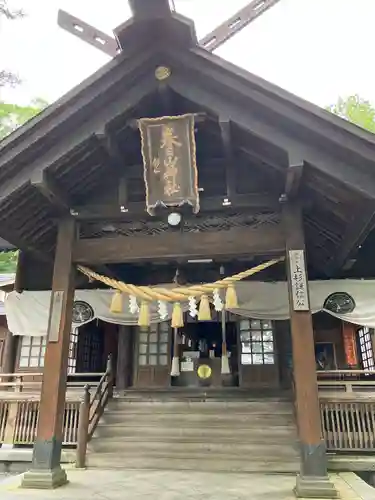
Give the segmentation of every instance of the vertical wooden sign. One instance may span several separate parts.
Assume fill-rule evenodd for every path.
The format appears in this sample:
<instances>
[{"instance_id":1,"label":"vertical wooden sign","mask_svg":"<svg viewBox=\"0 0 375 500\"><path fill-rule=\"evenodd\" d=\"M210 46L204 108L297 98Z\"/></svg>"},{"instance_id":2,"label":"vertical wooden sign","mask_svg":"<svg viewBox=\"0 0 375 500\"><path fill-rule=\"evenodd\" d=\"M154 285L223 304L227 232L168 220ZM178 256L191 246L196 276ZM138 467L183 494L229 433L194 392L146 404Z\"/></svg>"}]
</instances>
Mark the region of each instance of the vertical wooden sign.
<instances>
[{"instance_id":1,"label":"vertical wooden sign","mask_svg":"<svg viewBox=\"0 0 375 500\"><path fill-rule=\"evenodd\" d=\"M144 166L144 177L146 192L146 207L149 214L154 216L156 207L160 206L167 207L178 207L188 203L196 214L199 210L198 173L196 162L196 150L194 126L194 114L152 118L141 118L138 122L141 138L141 148Z\"/></svg>"},{"instance_id":2,"label":"vertical wooden sign","mask_svg":"<svg viewBox=\"0 0 375 500\"><path fill-rule=\"evenodd\" d=\"M309 311L309 300L306 275L305 259L303 250L289 250L289 261L292 292L293 308L296 311Z\"/></svg>"},{"instance_id":3,"label":"vertical wooden sign","mask_svg":"<svg viewBox=\"0 0 375 500\"><path fill-rule=\"evenodd\" d=\"M59 336L60 326L63 308L64 291L52 291L51 297L50 312L48 328L48 342L59 342Z\"/></svg>"}]
</instances>

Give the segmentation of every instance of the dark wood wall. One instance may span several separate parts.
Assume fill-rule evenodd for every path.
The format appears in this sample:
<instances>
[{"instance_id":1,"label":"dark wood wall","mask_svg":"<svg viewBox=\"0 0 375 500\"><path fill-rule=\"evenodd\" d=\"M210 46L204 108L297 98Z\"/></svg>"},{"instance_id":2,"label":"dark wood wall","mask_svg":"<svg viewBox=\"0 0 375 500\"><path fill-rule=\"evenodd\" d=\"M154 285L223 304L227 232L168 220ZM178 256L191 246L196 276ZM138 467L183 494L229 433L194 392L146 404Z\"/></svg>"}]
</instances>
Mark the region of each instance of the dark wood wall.
<instances>
[{"instance_id":1,"label":"dark wood wall","mask_svg":"<svg viewBox=\"0 0 375 500\"><path fill-rule=\"evenodd\" d=\"M332 343L334 348L337 369L347 369L342 332L342 321L325 313L318 313L313 316L314 339L316 343ZM275 326L277 350L279 354L279 366L281 386L286 388L290 387L292 363L292 348L289 321L277 321Z\"/></svg>"},{"instance_id":2,"label":"dark wood wall","mask_svg":"<svg viewBox=\"0 0 375 500\"><path fill-rule=\"evenodd\" d=\"M6 316L0 316L0 369L2 368L4 360L4 352L5 340L7 332L7 327Z\"/></svg>"}]
</instances>

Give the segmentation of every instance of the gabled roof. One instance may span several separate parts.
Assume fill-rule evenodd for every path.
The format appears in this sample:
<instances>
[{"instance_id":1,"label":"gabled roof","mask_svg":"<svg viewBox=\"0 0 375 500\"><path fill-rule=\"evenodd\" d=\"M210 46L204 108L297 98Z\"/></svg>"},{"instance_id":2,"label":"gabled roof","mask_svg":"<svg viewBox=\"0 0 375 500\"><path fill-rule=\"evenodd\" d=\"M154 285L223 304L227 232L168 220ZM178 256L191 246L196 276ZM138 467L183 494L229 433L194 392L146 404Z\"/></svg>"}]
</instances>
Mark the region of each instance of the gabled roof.
<instances>
[{"instance_id":1,"label":"gabled roof","mask_svg":"<svg viewBox=\"0 0 375 500\"><path fill-rule=\"evenodd\" d=\"M207 112L206 134L215 141L219 120L230 121L236 154L258 162L258 171L269 176L269 190L277 200L282 193L289 165L303 165L302 196L311 201L305 212L306 237L317 262L323 259L327 265L341 265L372 229L375 210L375 139L374 135L299 98L270 83L235 66L197 46L191 25L174 13L171 21L161 20L153 24L153 34L158 33L159 37L147 38L146 26L150 28L150 20L132 20L116 31L124 49L121 54L69 93L0 143L0 234L19 248L50 252L54 247L55 231L52 219L57 213L43 187L46 181L54 186L54 196L60 192L60 208L73 208L92 198L100 189L116 162L108 151L113 140L121 146L120 156L127 159L124 171L138 158L132 146L140 140L131 126L132 119L151 114L173 114L170 109L180 112ZM171 68L171 76L161 84L155 77L155 68L161 65ZM178 39L179 27L184 31L184 36Z\"/></svg>"}]
</instances>

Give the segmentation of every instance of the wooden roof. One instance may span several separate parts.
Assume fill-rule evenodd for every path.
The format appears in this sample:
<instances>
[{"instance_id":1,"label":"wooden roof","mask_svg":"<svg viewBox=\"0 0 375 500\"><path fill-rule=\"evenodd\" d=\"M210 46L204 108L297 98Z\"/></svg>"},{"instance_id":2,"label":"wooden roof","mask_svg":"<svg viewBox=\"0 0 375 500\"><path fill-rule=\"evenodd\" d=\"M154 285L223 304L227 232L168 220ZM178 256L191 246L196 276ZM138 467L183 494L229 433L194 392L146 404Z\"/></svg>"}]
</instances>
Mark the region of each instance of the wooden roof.
<instances>
[{"instance_id":1,"label":"wooden roof","mask_svg":"<svg viewBox=\"0 0 375 500\"><path fill-rule=\"evenodd\" d=\"M336 274L366 239L374 225L375 203L375 136L233 65L197 46L193 24L180 15L170 13L152 19L138 14L115 31L124 51L85 81L0 143L0 236L19 248L32 251L42 257L53 253L56 233L54 221L59 214L70 211L81 218L83 237L97 237L107 232L102 224L86 220L96 216L93 204L105 203L123 176L127 176L129 209L128 214L109 214L107 220L115 219L116 231L134 237L136 222L146 234L152 234L152 221L145 215L139 133L133 127L134 119L144 116L157 116L191 112L206 113L206 120L197 123L197 151L200 185L205 189L202 193L202 213L195 223L207 225L204 214L215 209L215 200L226 195L228 187L234 192L232 205L221 218L229 224L244 215L243 207L257 209L253 217L277 217L280 195L293 193L297 186L304 204L304 219L309 259L319 276ZM160 83L155 77L155 70L160 65L170 67L172 76ZM223 142L223 129L230 140L229 153ZM241 226L250 224L241 218Z\"/></svg>"}]
</instances>

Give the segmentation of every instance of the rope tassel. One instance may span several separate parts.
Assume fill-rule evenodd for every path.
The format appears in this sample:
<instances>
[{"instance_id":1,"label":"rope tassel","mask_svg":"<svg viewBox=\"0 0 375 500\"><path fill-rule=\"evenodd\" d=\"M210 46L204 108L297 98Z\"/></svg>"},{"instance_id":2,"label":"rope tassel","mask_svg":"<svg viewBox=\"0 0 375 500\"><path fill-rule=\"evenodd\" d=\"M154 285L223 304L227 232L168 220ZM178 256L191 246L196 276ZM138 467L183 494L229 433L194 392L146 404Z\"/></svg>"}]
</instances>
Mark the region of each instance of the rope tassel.
<instances>
[{"instance_id":1,"label":"rope tassel","mask_svg":"<svg viewBox=\"0 0 375 500\"><path fill-rule=\"evenodd\" d=\"M230 284L227 288L226 293L225 304L225 308L228 309L235 309L239 307L238 305L238 301L236 292L235 288L233 284Z\"/></svg>"},{"instance_id":2,"label":"rope tassel","mask_svg":"<svg viewBox=\"0 0 375 500\"><path fill-rule=\"evenodd\" d=\"M179 328L184 326L183 315L181 305L179 302L175 302L173 307L171 323L172 328Z\"/></svg>"},{"instance_id":3,"label":"rope tassel","mask_svg":"<svg viewBox=\"0 0 375 500\"><path fill-rule=\"evenodd\" d=\"M110 307L110 311L115 314L118 314L122 313L123 309L122 293L120 291L116 290L112 297L112 299Z\"/></svg>"},{"instance_id":4,"label":"rope tassel","mask_svg":"<svg viewBox=\"0 0 375 500\"><path fill-rule=\"evenodd\" d=\"M204 294L201 298L199 309L198 318L199 321L210 321L211 319L211 315L210 304L208 298L208 296Z\"/></svg>"},{"instance_id":5,"label":"rope tassel","mask_svg":"<svg viewBox=\"0 0 375 500\"><path fill-rule=\"evenodd\" d=\"M145 327L151 326L150 325L150 318L149 303L145 301L142 301L139 314L138 322L138 326Z\"/></svg>"}]
</instances>

